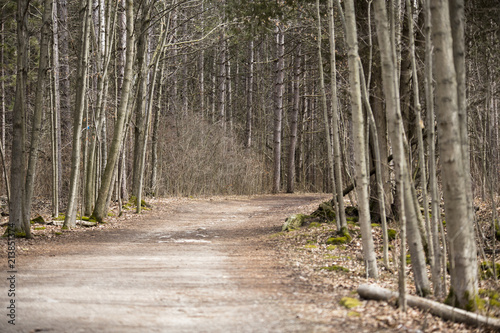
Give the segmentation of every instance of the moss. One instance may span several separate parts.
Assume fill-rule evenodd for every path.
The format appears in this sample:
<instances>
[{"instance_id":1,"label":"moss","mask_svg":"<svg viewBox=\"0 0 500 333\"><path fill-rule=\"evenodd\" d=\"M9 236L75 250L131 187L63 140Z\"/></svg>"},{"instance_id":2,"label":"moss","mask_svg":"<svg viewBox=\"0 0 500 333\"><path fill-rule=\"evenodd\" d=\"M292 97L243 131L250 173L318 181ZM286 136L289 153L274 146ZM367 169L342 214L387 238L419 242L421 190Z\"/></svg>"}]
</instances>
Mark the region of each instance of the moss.
<instances>
[{"instance_id":1,"label":"moss","mask_svg":"<svg viewBox=\"0 0 500 333\"><path fill-rule=\"evenodd\" d=\"M41 224L45 224L45 221L42 216L39 216L31 220L31 224L35 224L36 223Z\"/></svg>"},{"instance_id":2,"label":"moss","mask_svg":"<svg viewBox=\"0 0 500 333\"><path fill-rule=\"evenodd\" d=\"M304 222L306 216L302 214L294 214L286 219L284 224L282 227L282 231L290 231L295 230L300 228Z\"/></svg>"},{"instance_id":3,"label":"moss","mask_svg":"<svg viewBox=\"0 0 500 333\"><path fill-rule=\"evenodd\" d=\"M397 235L397 233L395 229L390 229L386 230L388 231L388 240L391 241L395 240Z\"/></svg>"},{"instance_id":4,"label":"moss","mask_svg":"<svg viewBox=\"0 0 500 333\"><path fill-rule=\"evenodd\" d=\"M330 245L336 245L345 244L352 240L347 237L343 236L344 237L332 237L328 238L328 239L326 243Z\"/></svg>"},{"instance_id":5,"label":"moss","mask_svg":"<svg viewBox=\"0 0 500 333\"><path fill-rule=\"evenodd\" d=\"M332 271L336 271L349 272L349 269L341 266L339 265L333 265L329 266L321 267L322 270Z\"/></svg>"},{"instance_id":6,"label":"moss","mask_svg":"<svg viewBox=\"0 0 500 333\"><path fill-rule=\"evenodd\" d=\"M411 258L410 254L407 254L406 257L406 263L407 265L411 264Z\"/></svg>"},{"instance_id":7,"label":"moss","mask_svg":"<svg viewBox=\"0 0 500 333\"><path fill-rule=\"evenodd\" d=\"M495 307L499 308L500 306L500 296L496 290L492 290L480 289L478 293L481 296L487 298L488 306L491 307ZM486 302L485 300L482 301Z\"/></svg>"},{"instance_id":8,"label":"moss","mask_svg":"<svg viewBox=\"0 0 500 333\"><path fill-rule=\"evenodd\" d=\"M82 221L93 222L98 222L98 221L95 217L94 215L93 215L89 217L83 216L81 218Z\"/></svg>"},{"instance_id":9,"label":"moss","mask_svg":"<svg viewBox=\"0 0 500 333\"><path fill-rule=\"evenodd\" d=\"M313 217L317 217L322 219L327 222L330 222L336 219L336 214L332 205L332 201L328 201L320 204L316 211L315 211L310 215Z\"/></svg>"},{"instance_id":10,"label":"moss","mask_svg":"<svg viewBox=\"0 0 500 333\"><path fill-rule=\"evenodd\" d=\"M107 214L109 217L113 217L116 215L114 213L110 212Z\"/></svg>"},{"instance_id":11,"label":"moss","mask_svg":"<svg viewBox=\"0 0 500 333\"><path fill-rule=\"evenodd\" d=\"M35 227L34 230L44 230L47 228L45 227Z\"/></svg>"},{"instance_id":12,"label":"moss","mask_svg":"<svg viewBox=\"0 0 500 333\"><path fill-rule=\"evenodd\" d=\"M131 196L127 204L129 205L129 207L133 206L137 206L137 197L135 196ZM150 206L145 200L141 200L141 207L145 208L149 208Z\"/></svg>"},{"instance_id":13,"label":"moss","mask_svg":"<svg viewBox=\"0 0 500 333\"><path fill-rule=\"evenodd\" d=\"M69 230L69 227L67 225L63 225L61 229L64 230Z\"/></svg>"},{"instance_id":14,"label":"moss","mask_svg":"<svg viewBox=\"0 0 500 333\"><path fill-rule=\"evenodd\" d=\"M328 245L327 247L327 251L328 250L332 251L336 249L338 247L335 245Z\"/></svg>"},{"instance_id":15,"label":"moss","mask_svg":"<svg viewBox=\"0 0 500 333\"><path fill-rule=\"evenodd\" d=\"M349 311L347 314L348 317L361 317L361 314L359 312L355 311Z\"/></svg>"},{"instance_id":16,"label":"moss","mask_svg":"<svg viewBox=\"0 0 500 333\"><path fill-rule=\"evenodd\" d=\"M355 224L359 221L359 217L355 216L349 216L351 217L346 217L346 220L348 224Z\"/></svg>"},{"instance_id":17,"label":"moss","mask_svg":"<svg viewBox=\"0 0 500 333\"><path fill-rule=\"evenodd\" d=\"M308 244L304 246L305 248L309 249L313 249L317 248L317 246L313 244Z\"/></svg>"},{"instance_id":18,"label":"moss","mask_svg":"<svg viewBox=\"0 0 500 333\"><path fill-rule=\"evenodd\" d=\"M59 236L60 235L64 234L61 232L55 232L54 234Z\"/></svg>"},{"instance_id":19,"label":"moss","mask_svg":"<svg viewBox=\"0 0 500 333\"><path fill-rule=\"evenodd\" d=\"M371 225L373 228L380 227L380 224L376 223L372 223Z\"/></svg>"},{"instance_id":20,"label":"moss","mask_svg":"<svg viewBox=\"0 0 500 333\"><path fill-rule=\"evenodd\" d=\"M322 226L322 224L318 222L313 222L309 224L309 228L317 228Z\"/></svg>"},{"instance_id":21,"label":"moss","mask_svg":"<svg viewBox=\"0 0 500 333\"><path fill-rule=\"evenodd\" d=\"M348 297L344 297L340 300L340 304L346 308L349 309L351 309L362 305L362 302L355 298Z\"/></svg>"},{"instance_id":22,"label":"moss","mask_svg":"<svg viewBox=\"0 0 500 333\"><path fill-rule=\"evenodd\" d=\"M60 221L64 221L65 219L65 214L60 214L56 217L54 217L54 220Z\"/></svg>"},{"instance_id":23,"label":"moss","mask_svg":"<svg viewBox=\"0 0 500 333\"><path fill-rule=\"evenodd\" d=\"M26 232L22 231L18 231L16 232L15 233L15 237L18 238L26 238Z\"/></svg>"}]
</instances>

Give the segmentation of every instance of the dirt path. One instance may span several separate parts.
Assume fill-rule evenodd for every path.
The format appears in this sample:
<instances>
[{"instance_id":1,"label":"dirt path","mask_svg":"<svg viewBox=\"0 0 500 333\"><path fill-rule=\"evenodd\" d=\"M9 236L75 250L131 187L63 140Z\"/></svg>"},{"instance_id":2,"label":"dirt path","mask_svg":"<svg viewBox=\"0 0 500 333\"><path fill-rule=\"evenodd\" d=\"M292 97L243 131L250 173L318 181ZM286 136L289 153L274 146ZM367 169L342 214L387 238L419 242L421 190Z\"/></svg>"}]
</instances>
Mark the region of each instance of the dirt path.
<instances>
[{"instance_id":1,"label":"dirt path","mask_svg":"<svg viewBox=\"0 0 500 333\"><path fill-rule=\"evenodd\" d=\"M44 255L22 257L19 261L16 300L17 308L15 329L7 324L4 313L0 322L0 332L287 332L331 331L333 327L303 317L294 308L308 297L291 284L291 272L279 265L266 239L272 234L278 231L286 216L301 210L304 206L326 198L318 195L282 195L224 200L184 200L173 205L161 205L146 217L137 218L123 224L119 229L87 232L75 242L56 244ZM2 279L2 305L6 296L7 282Z\"/></svg>"}]
</instances>

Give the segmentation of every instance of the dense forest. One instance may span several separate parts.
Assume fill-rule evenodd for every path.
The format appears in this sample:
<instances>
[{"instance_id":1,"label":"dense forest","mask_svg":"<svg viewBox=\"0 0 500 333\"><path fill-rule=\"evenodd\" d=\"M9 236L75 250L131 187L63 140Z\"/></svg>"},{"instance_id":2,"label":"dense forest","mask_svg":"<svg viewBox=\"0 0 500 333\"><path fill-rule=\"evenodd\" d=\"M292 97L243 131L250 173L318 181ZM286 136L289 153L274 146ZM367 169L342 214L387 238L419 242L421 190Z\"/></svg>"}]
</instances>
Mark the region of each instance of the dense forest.
<instances>
[{"instance_id":1,"label":"dense forest","mask_svg":"<svg viewBox=\"0 0 500 333\"><path fill-rule=\"evenodd\" d=\"M78 0L2 0L1 5L1 135L2 179L0 191L8 203L10 227L19 236L30 237L31 206L40 201L51 203L53 217L64 214L64 229L75 228L77 217L89 216L102 223L111 204L135 203L139 214L145 196L185 196L295 192L331 192L339 232L347 232L343 197L357 203L367 275L377 278L378 270L371 233L371 222L381 222L387 239L387 220L399 222L402 243L407 242L417 294L448 295L448 303L474 311L478 272L474 199L489 204L491 231L500 230L495 203L500 191L499 91L496 80L500 72L500 6L495 0L356 0L252 0ZM448 270L451 277L450 291L442 274ZM401 246L401 264L406 263L406 246ZM441 218L446 217L446 240ZM430 282L425 263L431 266ZM385 245L384 264L388 260Z\"/></svg>"}]
</instances>

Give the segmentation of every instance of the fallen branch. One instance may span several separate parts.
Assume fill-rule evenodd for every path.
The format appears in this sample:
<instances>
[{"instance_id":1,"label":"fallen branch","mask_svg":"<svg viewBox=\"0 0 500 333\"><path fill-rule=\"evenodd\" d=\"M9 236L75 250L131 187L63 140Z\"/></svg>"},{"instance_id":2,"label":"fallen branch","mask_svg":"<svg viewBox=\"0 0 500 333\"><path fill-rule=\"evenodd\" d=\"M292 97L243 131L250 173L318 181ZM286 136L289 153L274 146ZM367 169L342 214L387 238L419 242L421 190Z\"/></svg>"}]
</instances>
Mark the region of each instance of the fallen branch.
<instances>
[{"instance_id":1,"label":"fallen branch","mask_svg":"<svg viewBox=\"0 0 500 333\"><path fill-rule=\"evenodd\" d=\"M500 329L500 319L488 317L453 307L431 300L415 296L407 295L407 305L428 311L432 314L451 321L464 323L469 325L481 327L487 327L499 331ZM373 285L360 285L357 291L361 298L388 301L398 299L398 293Z\"/></svg>"}]
</instances>

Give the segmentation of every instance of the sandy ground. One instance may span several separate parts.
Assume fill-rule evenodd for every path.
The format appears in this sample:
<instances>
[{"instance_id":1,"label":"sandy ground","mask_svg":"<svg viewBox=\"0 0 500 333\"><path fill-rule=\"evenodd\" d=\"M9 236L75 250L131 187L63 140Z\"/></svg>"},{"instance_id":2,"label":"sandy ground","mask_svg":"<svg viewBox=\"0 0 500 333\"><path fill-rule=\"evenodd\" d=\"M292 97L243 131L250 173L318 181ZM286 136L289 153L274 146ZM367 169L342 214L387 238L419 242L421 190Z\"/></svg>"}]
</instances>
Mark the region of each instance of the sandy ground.
<instances>
[{"instance_id":1,"label":"sandy ground","mask_svg":"<svg viewBox=\"0 0 500 333\"><path fill-rule=\"evenodd\" d=\"M293 273L280 264L266 238L279 231L285 217L302 210L303 206L326 199L324 195L280 195L269 196L182 200L174 203L158 203L153 211L123 223L116 229L86 232L73 240L54 243L39 255L22 255L17 262L16 291L16 326L10 325L7 318L8 290L7 257L2 256L1 302L4 314L0 317L0 332L311 332L344 330L342 323L317 321L310 319L297 310L311 302L317 303L324 301L293 284Z\"/></svg>"}]
</instances>

